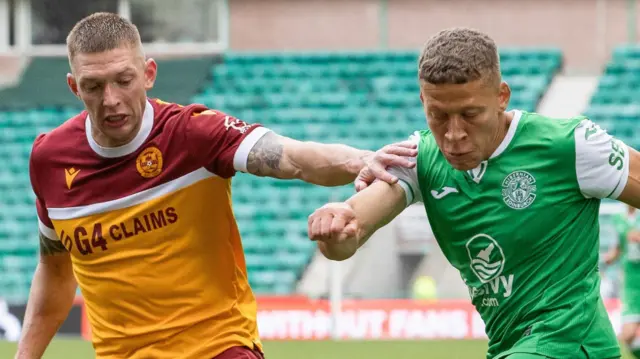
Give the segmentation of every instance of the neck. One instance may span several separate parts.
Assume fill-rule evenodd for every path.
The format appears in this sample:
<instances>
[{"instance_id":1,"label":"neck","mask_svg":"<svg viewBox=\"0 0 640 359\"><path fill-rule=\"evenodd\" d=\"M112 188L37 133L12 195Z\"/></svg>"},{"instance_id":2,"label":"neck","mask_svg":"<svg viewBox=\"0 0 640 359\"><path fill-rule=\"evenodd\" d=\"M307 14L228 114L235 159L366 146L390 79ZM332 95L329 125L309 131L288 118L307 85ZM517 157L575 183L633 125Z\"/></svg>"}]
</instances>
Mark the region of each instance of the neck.
<instances>
[{"instance_id":1,"label":"neck","mask_svg":"<svg viewBox=\"0 0 640 359\"><path fill-rule=\"evenodd\" d=\"M105 134L98 128L93 124L91 126L91 135L97 144L102 147L109 148L113 148L123 146L133 141L133 140L139 132L141 127L142 121L138 121L136 126L131 133L126 137L121 139L117 139L111 138Z\"/></svg>"},{"instance_id":2,"label":"neck","mask_svg":"<svg viewBox=\"0 0 640 359\"><path fill-rule=\"evenodd\" d=\"M488 149L488 153L484 154L487 160L498 148L505 138L509 129L512 120L514 115L513 112L502 112L499 116L499 123L495 131L492 139L491 144Z\"/></svg>"}]
</instances>

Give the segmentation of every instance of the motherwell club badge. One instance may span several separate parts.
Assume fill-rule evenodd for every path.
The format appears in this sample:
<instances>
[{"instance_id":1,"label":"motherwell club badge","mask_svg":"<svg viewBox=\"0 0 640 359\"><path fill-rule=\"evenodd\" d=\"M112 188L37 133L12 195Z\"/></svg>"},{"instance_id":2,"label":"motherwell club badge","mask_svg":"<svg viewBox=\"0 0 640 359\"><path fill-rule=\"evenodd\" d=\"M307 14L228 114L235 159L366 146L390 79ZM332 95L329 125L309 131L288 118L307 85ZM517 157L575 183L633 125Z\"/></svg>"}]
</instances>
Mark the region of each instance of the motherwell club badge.
<instances>
[{"instance_id":1,"label":"motherwell club badge","mask_svg":"<svg viewBox=\"0 0 640 359\"><path fill-rule=\"evenodd\" d=\"M136 161L136 166L138 171L142 177L147 178L151 178L155 177L161 173L163 166L163 160L162 155L160 151L157 147L149 147L142 152L138 157Z\"/></svg>"}]
</instances>

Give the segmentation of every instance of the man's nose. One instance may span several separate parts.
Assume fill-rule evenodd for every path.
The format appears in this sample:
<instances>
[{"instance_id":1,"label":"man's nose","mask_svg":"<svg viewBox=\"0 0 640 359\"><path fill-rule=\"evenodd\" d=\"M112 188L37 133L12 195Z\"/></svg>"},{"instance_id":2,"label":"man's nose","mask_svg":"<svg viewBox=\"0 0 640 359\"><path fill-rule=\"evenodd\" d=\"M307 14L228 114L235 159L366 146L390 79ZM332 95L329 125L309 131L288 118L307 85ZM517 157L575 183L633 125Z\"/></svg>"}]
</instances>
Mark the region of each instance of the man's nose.
<instances>
[{"instance_id":1,"label":"man's nose","mask_svg":"<svg viewBox=\"0 0 640 359\"><path fill-rule=\"evenodd\" d=\"M464 120L458 116L454 116L450 118L449 123L447 130L445 134L445 139L452 142L457 142L465 140L467 137L467 133L464 124Z\"/></svg>"},{"instance_id":2,"label":"man's nose","mask_svg":"<svg viewBox=\"0 0 640 359\"><path fill-rule=\"evenodd\" d=\"M103 100L103 106L108 107L115 107L120 104L119 103L119 98L117 92L110 83L105 85Z\"/></svg>"}]
</instances>

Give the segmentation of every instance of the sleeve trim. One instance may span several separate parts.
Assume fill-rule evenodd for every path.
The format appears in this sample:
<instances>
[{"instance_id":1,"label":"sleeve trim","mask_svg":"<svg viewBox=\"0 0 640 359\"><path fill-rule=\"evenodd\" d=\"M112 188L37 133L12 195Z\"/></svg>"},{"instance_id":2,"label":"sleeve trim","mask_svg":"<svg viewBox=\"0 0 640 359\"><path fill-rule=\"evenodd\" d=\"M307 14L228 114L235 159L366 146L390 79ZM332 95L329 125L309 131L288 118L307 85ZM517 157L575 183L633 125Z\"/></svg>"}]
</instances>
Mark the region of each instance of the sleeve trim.
<instances>
[{"instance_id":1,"label":"sleeve trim","mask_svg":"<svg viewBox=\"0 0 640 359\"><path fill-rule=\"evenodd\" d=\"M267 133L272 132L268 128L262 127L258 127L249 133L242 141L236 151L234 155L233 161L233 165L235 170L241 172L247 172L247 164L248 156L250 152L256 143Z\"/></svg>"},{"instance_id":2,"label":"sleeve trim","mask_svg":"<svg viewBox=\"0 0 640 359\"><path fill-rule=\"evenodd\" d=\"M400 178L397 183L402 187L405 193L406 203L405 207L407 207L413 203L415 196L413 190L409 184Z\"/></svg>"},{"instance_id":3,"label":"sleeve trim","mask_svg":"<svg viewBox=\"0 0 640 359\"><path fill-rule=\"evenodd\" d=\"M60 240L57 235L54 229L51 228L46 225L39 219L38 220L38 227L41 233L51 240L58 241Z\"/></svg>"}]
</instances>

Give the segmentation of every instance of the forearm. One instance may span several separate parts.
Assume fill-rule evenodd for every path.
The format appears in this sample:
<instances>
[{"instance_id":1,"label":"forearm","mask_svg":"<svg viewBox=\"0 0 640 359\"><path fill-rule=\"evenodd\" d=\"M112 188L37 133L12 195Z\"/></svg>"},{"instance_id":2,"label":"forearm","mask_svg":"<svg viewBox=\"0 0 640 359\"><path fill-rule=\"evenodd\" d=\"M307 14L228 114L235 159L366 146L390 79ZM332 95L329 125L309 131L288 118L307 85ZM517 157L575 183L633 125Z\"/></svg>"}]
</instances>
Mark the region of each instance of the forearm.
<instances>
[{"instance_id":1,"label":"forearm","mask_svg":"<svg viewBox=\"0 0 640 359\"><path fill-rule=\"evenodd\" d=\"M354 181L358 174L365 164L363 158L374 152L359 150L342 144L324 144L313 142L303 142L295 140L272 133L267 133L256 143L248 154L247 163L248 172L258 176L264 176L283 179L300 179L310 183L326 186L337 186L347 184Z\"/></svg>"},{"instance_id":2,"label":"forearm","mask_svg":"<svg viewBox=\"0 0 640 359\"><path fill-rule=\"evenodd\" d=\"M399 184L391 185L384 182L377 182L353 196L345 202L355 211L357 228L355 235L343 241L336 243L319 242L319 248L324 256L332 260L344 260L353 256L356 252L376 231L389 223L405 209L406 205L405 192Z\"/></svg>"},{"instance_id":3,"label":"forearm","mask_svg":"<svg viewBox=\"0 0 640 359\"><path fill-rule=\"evenodd\" d=\"M40 232L40 259L34 275L26 311L22 335L16 356L17 359L31 359L41 358L47 346L68 315L73 302L77 285L73 272L70 256L66 249L59 240L52 240Z\"/></svg>"},{"instance_id":4,"label":"forearm","mask_svg":"<svg viewBox=\"0 0 640 359\"><path fill-rule=\"evenodd\" d=\"M406 196L403 188L398 184L391 185L385 182L377 181L369 188L356 194L345 202L355 210L358 226L359 247L372 235L379 229L385 226L401 213L406 207Z\"/></svg>"},{"instance_id":5,"label":"forearm","mask_svg":"<svg viewBox=\"0 0 640 359\"><path fill-rule=\"evenodd\" d=\"M46 348L70 312L75 295L76 283L73 278L61 278L48 270L40 263L35 272L32 284L24 322L22 337L20 341L16 358L21 359L41 358Z\"/></svg>"},{"instance_id":6,"label":"forearm","mask_svg":"<svg viewBox=\"0 0 640 359\"><path fill-rule=\"evenodd\" d=\"M325 144L313 142L301 142L300 145L285 153L291 160L298 172L296 178L311 183L326 186L338 186L352 183L365 165L364 158L374 154L371 151L361 150L345 145L339 144Z\"/></svg>"}]
</instances>

